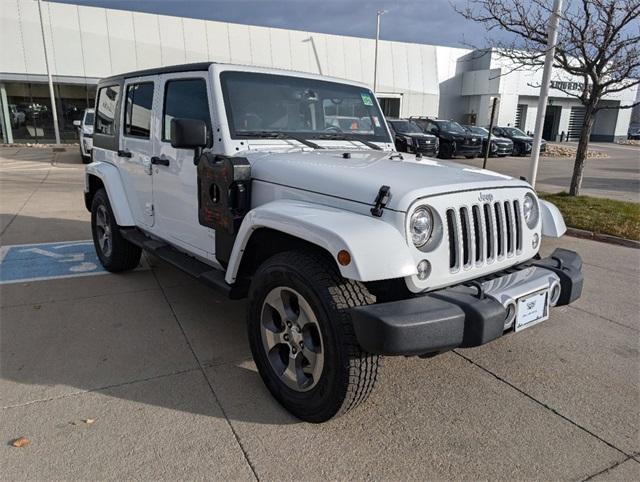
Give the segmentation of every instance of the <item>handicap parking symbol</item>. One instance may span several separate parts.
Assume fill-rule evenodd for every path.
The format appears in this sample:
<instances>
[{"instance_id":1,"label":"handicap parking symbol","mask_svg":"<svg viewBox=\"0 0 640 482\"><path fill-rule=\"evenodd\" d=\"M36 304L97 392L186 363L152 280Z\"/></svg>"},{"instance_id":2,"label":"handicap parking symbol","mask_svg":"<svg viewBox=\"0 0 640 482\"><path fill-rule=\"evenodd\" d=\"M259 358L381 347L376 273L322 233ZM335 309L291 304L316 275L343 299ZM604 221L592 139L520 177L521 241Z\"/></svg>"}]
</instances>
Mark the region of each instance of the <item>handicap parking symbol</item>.
<instances>
[{"instance_id":1,"label":"handicap parking symbol","mask_svg":"<svg viewBox=\"0 0 640 482\"><path fill-rule=\"evenodd\" d=\"M52 243L17 245L0 247L0 284L44 280L102 274L107 273L100 263L95 252L92 240L75 241Z\"/></svg>"}]
</instances>

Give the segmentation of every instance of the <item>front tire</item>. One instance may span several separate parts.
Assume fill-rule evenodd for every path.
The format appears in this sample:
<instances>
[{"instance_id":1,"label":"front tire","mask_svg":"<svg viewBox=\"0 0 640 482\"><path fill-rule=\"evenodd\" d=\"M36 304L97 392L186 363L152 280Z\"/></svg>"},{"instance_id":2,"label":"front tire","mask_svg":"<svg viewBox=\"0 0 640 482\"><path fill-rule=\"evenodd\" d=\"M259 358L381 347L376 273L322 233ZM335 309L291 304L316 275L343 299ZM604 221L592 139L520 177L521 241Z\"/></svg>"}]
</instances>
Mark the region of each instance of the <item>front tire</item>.
<instances>
[{"instance_id":1,"label":"front tire","mask_svg":"<svg viewBox=\"0 0 640 482\"><path fill-rule=\"evenodd\" d=\"M453 157L453 153L451 145L447 144L441 144L440 146L439 153L438 157L444 159L450 159Z\"/></svg>"},{"instance_id":2,"label":"front tire","mask_svg":"<svg viewBox=\"0 0 640 482\"><path fill-rule=\"evenodd\" d=\"M522 151L523 151L521 146L517 144L515 144L513 150L512 155L518 157L522 156Z\"/></svg>"},{"instance_id":3,"label":"front tire","mask_svg":"<svg viewBox=\"0 0 640 482\"><path fill-rule=\"evenodd\" d=\"M320 252L300 250L278 254L269 259L260 267L253 280L250 289L248 313L248 333L251 350L259 372L266 386L277 401L296 417L309 422L319 423L348 412L367 399L374 386L377 374L379 357L363 351L357 342L348 308L370 304L376 300L362 283L341 277L332 259Z\"/></svg>"},{"instance_id":4,"label":"front tire","mask_svg":"<svg viewBox=\"0 0 640 482\"><path fill-rule=\"evenodd\" d=\"M114 272L120 272L135 269L139 265L142 249L122 237L105 190L101 188L95 194L92 201L91 218L91 224L94 246L100 262L107 271Z\"/></svg>"}]
</instances>

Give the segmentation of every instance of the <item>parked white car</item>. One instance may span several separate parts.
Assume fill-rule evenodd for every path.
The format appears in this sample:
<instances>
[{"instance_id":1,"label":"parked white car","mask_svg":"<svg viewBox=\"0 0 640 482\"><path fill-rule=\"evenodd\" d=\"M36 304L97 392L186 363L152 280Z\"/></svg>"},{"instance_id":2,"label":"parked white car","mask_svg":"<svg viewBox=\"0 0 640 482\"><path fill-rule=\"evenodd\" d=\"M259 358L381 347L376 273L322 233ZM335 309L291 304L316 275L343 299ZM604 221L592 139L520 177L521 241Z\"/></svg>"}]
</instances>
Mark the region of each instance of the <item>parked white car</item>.
<instances>
[{"instance_id":1,"label":"parked white car","mask_svg":"<svg viewBox=\"0 0 640 482\"><path fill-rule=\"evenodd\" d=\"M93 147L94 117L95 109L86 109L83 114L82 119L74 121L73 124L78 128L79 134L79 138L80 152L82 157L83 163L87 163L91 162L91 154Z\"/></svg>"},{"instance_id":2,"label":"parked white car","mask_svg":"<svg viewBox=\"0 0 640 482\"><path fill-rule=\"evenodd\" d=\"M559 249L543 260L538 255L542 236L562 236L566 227L556 207L539 199L528 183L489 171L397 152L374 94L366 85L315 75L242 66L202 63L135 72L102 80L98 87L92 164L87 165L85 196L96 252L107 271L119 272L137 267L144 248L232 298L248 297L247 327L250 346L260 375L273 396L296 417L318 423L351 410L365 400L375 385L379 355L413 355L428 357L458 347L474 347L547 320L553 307L574 302L582 291L581 259L575 252ZM336 115L358 119L358 132L346 132L335 121Z\"/></svg>"}]
</instances>

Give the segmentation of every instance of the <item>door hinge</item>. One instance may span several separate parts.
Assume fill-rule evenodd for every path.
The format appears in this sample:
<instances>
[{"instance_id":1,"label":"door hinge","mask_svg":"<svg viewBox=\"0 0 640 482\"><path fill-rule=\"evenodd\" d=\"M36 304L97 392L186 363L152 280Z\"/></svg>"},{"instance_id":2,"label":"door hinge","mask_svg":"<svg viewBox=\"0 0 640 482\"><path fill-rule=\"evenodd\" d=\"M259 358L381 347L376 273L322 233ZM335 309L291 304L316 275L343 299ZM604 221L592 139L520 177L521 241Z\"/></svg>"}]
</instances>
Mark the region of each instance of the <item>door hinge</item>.
<instances>
[{"instance_id":1,"label":"door hinge","mask_svg":"<svg viewBox=\"0 0 640 482\"><path fill-rule=\"evenodd\" d=\"M153 216L154 214L154 207L153 203L145 203L145 214L148 216Z\"/></svg>"}]
</instances>

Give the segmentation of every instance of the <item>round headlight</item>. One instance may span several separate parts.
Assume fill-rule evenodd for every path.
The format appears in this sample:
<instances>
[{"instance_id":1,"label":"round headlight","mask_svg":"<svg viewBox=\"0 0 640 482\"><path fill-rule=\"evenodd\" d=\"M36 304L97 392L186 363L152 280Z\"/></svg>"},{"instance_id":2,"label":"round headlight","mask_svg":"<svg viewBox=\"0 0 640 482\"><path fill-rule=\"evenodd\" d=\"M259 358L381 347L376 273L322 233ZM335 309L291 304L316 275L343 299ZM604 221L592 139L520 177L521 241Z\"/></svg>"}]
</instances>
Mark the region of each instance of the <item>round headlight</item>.
<instances>
[{"instance_id":1,"label":"round headlight","mask_svg":"<svg viewBox=\"0 0 640 482\"><path fill-rule=\"evenodd\" d=\"M423 206L415 210L410 219L410 230L413 242L416 247L420 247L426 244L429 240L433 231L433 216L430 209Z\"/></svg>"},{"instance_id":2,"label":"round headlight","mask_svg":"<svg viewBox=\"0 0 640 482\"><path fill-rule=\"evenodd\" d=\"M539 212L538 209L538 204L535 198L531 193L526 193L523 204L523 213L524 219L528 227L532 229L536 226L538 219Z\"/></svg>"}]
</instances>

